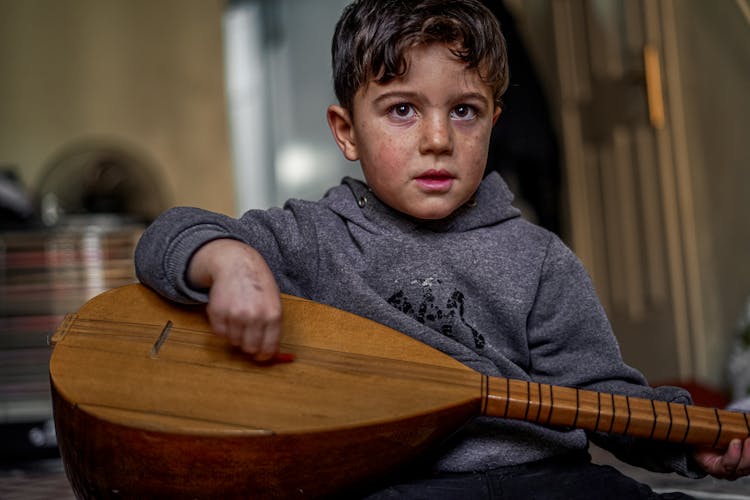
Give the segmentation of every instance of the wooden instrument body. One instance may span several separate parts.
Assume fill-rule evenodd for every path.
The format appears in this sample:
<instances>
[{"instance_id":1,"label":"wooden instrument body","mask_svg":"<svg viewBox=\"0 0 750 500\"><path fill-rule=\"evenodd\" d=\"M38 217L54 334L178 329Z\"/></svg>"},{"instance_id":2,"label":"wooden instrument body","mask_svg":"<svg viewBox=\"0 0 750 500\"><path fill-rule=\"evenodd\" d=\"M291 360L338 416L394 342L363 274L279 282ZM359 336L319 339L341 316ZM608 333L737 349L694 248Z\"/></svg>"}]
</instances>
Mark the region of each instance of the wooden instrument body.
<instances>
[{"instance_id":1,"label":"wooden instrument body","mask_svg":"<svg viewBox=\"0 0 750 500\"><path fill-rule=\"evenodd\" d=\"M297 356L293 363L255 364L210 331L202 307L180 307L167 303L142 285L131 285L100 294L67 319L56 332L50 370L56 428L66 472L77 495L82 498L229 498L320 497L365 486L368 482L419 456L480 412L482 376L418 342L378 324L332 308L291 297L284 297L283 350ZM172 326L164 330L167 318Z\"/></svg>"},{"instance_id":2,"label":"wooden instrument body","mask_svg":"<svg viewBox=\"0 0 750 500\"><path fill-rule=\"evenodd\" d=\"M553 427L574 428L725 449L731 439L750 436L750 418L745 414L481 375L448 356L387 327L343 311L290 296L283 296L282 351L295 355L294 362L261 365L253 362L210 331L203 307L184 307L169 303L141 285L128 285L95 297L63 322L54 336L50 372L56 430L66 472L78 497L84 498L311 498L350 493L409 462L454 432L472 417L483 415L522 420Z\"/></svg>"},{"instance_id":3,"label":"wooden instrument body","mask_svg":"<svg viewBox=\"0 0 750 500\"><path fill-rule=\"evenodd\" d=\"M149 431L102 420L69 404L56 395L54 409L59 420L58 431L62 437L59 442L68 478L78 498L207 498L321 498L361 491L374 481L417 457L469 418L462 409L451 409L441 413L353 428L298 434L216 436L180 433L172 431Z\"/></svg>"}]
</instances>

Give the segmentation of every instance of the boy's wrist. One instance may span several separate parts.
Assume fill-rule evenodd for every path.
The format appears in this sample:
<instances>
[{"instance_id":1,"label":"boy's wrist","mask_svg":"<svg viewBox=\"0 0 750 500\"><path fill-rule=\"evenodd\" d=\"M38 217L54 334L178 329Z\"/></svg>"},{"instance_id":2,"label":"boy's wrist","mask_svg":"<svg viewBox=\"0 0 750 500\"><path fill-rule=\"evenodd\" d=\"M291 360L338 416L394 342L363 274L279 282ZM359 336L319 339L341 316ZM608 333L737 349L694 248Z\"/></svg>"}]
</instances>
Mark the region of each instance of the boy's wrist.
<instances>
[{"instance_id":1,"label":"boy's wrist","mask_svg":"<svg viewBox=\"0 0 750 500\"><path fill-rule=\"evenodd\" d=\"M231 238L221 238L209 242L200 247L191 258L188 267L187 278L189 286L198 289L205 289L210 288L219 273L239 256L241 258L242 253L255 252L252 248L243 243Z\"/></svg>"}]
</instances>

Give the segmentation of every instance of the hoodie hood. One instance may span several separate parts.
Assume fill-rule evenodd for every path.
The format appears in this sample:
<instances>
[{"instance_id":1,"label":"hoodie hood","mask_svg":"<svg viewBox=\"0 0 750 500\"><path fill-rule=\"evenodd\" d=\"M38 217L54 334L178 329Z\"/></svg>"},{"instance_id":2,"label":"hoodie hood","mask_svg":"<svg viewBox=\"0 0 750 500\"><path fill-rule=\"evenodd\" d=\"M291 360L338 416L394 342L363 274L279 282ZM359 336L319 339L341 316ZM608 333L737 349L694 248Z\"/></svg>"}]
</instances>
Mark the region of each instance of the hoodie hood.
<instances>
[{"instance_id":1,"label":"hoodie hood","mask_svg":"<svg viewBox=\"0 0 750 500\"><path fill-rule=\"evenodd\" d=\"M471 201L455 211L448 217L438 220L423 220L414 218L395 210L381 201L376 196L364 182L350 177L343 178L341 185L331 189L326 195L324 200L335 213L370 232L377 233L425 231L436 232L463 232L497 224L521 216L520 210L512 205L513 194L498 173L492 171L481 183Z\"/></svg>"}]
</instances>

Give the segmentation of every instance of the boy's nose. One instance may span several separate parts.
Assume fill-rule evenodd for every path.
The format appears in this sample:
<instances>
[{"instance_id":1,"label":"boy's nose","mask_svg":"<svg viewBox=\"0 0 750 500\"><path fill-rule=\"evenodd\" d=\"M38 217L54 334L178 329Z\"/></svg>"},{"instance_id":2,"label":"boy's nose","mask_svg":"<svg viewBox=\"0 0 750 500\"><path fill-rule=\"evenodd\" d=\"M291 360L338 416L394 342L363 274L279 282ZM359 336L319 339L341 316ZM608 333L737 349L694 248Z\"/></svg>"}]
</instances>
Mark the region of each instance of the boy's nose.
<instances>
[{"instance_id":1,"label":"boy's nose","mask_svg":"<svg viewBox=\"0 0 750 500\"><path fill-rule=\"evenodd\" d=\"M438 116L426 116L422 123L422 137L419 151L423 154L444 154L452 152L453 146L453 136L449 118Z\"/></svg>"}]
</instances>

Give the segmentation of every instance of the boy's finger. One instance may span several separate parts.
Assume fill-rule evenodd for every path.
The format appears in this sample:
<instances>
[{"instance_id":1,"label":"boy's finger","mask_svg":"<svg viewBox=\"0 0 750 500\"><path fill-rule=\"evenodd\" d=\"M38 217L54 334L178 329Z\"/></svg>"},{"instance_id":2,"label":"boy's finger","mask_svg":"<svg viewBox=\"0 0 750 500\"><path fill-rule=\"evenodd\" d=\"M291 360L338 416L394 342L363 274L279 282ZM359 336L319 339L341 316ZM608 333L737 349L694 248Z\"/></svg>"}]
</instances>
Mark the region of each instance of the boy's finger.
<instances>
[{"instance_id":1,"label":"boy's finger","mask_svg":"<svg viewBox=\"0 0 750 500\"><path fill-rule=\"evenodd\" d=\"M739 463L737 465L736 471L739 476L745 476L750 475L750 438L746 438L742 446L742 452Z\"/></svg>"},{"instance_id":2,"label":"boy's finger","mask_svg":"<svg viewBox=\"0 0 750 500\"><path fill-rule=\"evenodd\" d=\"M279 348L280 338L280 326L277 322L272 322L267 324L263 333L262 339L256 359L260 361L266 361L271 359L277 352Z\"/></svg>"},{"instance_id":3,"label":"boy's finger","mask_svg":"<svg viewBox=\"0 0 750 500\"><path fill-rule=\"evenodd\" d=\"M262 338L263 334L260 328L257 324L244 325L241 337L240 348L245 352L252 355L256 355L260 351L260 347L262 343Z\"/></svg>"},{"instance_id":4,"label":"boy's finger","mask_svg":"<svg viewBox=\"0 0 750 500\"><path fill-rule=\"evenodd\" d=\"M208 314L209 322L212 332L222 337L227 337L228 328L227 325L227 321L225 317L214 314L210 312Z\"/></svg>"},{"instance_id":5,"label":"boy's finger","mask_svg":"<svg viewBox=\"0 0 750 500\"><path fill-rule=\"evenodd\" d=\"M728 475L733 475L735 472L740 462L742 451L742 442L738 439L733 439L730 443L722 458L722 462L723 472Z\"/></svg>"}]
</instances>

